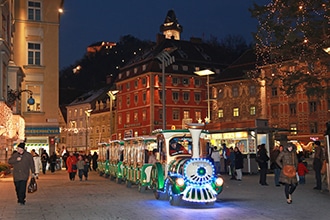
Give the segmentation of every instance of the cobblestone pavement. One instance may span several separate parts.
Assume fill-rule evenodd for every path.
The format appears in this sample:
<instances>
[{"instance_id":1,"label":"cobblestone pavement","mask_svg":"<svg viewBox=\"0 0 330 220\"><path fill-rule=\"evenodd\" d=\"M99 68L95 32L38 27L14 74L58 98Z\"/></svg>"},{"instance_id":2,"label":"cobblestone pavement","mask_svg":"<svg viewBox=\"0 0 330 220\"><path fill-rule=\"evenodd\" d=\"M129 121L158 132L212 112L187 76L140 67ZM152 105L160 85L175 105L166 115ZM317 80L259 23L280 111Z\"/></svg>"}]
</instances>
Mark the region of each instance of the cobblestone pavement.
<instances>
[{"instance_id":1,"label":"cobblestone pavement","mask_svg":"<svg viewBox=\"0 0 330 220\"><path fill-rule=\"evenodd\" d=\"M54 173L41 174L38 180L38 191L27 195L27 201L25 206L20 206L16 202L13 180L10 175L4 178L0 178L0 220L43 219L49 220L68 219L115 219L119 220L166 219L174 219L178 220L193 219L261 219L265 220L272 219L316 219L321 220L330 218L330 197L328 191L319 191L313 190L315 180L312 172L306 176L306 185L299 185L293 196L293 203L289 205L285 199L283 186L275 187L272 174L268 174L267 179L269 186L258 185L259 175L243 175L243 181L230 180L230 176L224 175L225 185L223 193L219 195L217 202L212 206L198 206L192 205L172 206L166 201L155 200L153 193L149 190L144 193L139 193L136 186L128 189L124 184L120 185L110 180L100 176L95 172L90 172L89 181L69 181L67 171L61 170Z\"/></svg>"}]
</instances>

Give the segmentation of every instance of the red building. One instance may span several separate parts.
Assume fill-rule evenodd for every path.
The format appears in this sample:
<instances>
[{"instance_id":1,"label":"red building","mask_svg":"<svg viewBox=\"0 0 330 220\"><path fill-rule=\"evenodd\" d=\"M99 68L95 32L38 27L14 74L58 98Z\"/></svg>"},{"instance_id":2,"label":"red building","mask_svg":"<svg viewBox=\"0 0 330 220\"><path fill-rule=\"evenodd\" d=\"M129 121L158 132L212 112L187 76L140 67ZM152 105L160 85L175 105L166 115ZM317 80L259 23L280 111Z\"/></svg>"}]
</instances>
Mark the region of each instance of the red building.
<instances>
[{"instance_id":1,"label":"red building","mask_svg":"<svg viewBox=\"0 0 330 220\"><path fill-rule=\"evenodd\" d=\"M210 69L217 74L227 66L224 50L202 43L200 39L193 38L189 41L180 40L180 34L183 27L179 25L173 10L170 10L161 29L164 35L159 35L155 46L148 51L132 60L129 64L122 68L116 82L116 86L119 91L116 96L117 108L117 137L120 138L142 135L149 135L154 129L162 129L165 124L165 129L179 129L184 128L187 122L196 122L204 119L207 115L207 78L198 76L194 72L199 70ZM164 62L164 70L163 68L162 55L167 54L168 62ZM163 101L162 94L165 89L165 111L163 109ZM162 80L163 74L165 77L165 88L163 90ZM171 30L174 32L171 36ZM163 117L164 111L166 117Z\"/></svg>"}]
</instances>

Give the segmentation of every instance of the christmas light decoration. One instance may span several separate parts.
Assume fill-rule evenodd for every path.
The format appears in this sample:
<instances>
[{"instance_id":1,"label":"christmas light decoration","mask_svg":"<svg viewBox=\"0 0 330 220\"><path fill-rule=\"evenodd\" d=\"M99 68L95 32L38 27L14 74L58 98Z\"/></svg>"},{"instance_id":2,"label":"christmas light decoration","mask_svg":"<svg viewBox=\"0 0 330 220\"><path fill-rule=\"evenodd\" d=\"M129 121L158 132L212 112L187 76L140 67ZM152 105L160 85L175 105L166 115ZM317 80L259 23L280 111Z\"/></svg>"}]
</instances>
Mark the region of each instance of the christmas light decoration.
<instances>
[{"instance_id":1,"label":"christmas light decoration","mask_svg":"<svg viewBox=\"0 0 330 220\"><path fill-rule=\"evenodd\" d=\"M329 90L327 84L329 80L329 62L330 56L324 50L330 46L330 13L328 0L273 0L269 4L261 6L256 4L250 9L252 16L258 20L258 29L255 38L256 43L255 48L258 62L256 71L251 72L249 76L254 79L258 80L266 80L267 84L279 83L280 88L285 91L287 95L295 94L298 89L305 92L307 96L322 96ZM259 70L268 67L269 74Z\"/></svg>"}]
</instances>

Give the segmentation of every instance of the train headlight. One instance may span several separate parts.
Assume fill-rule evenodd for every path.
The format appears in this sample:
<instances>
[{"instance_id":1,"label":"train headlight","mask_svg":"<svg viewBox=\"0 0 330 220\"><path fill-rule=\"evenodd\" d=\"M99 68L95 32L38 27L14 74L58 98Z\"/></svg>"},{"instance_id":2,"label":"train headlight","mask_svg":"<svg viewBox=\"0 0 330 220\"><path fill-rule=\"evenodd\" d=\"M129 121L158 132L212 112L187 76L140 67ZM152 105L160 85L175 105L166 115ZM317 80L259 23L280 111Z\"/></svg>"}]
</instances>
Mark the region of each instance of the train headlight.
<instances>
[{"instance_id":1,"label":"train headlight","mask_svg":"<svg viewBox=\"0 0 330 220\"><path fill-rule=\"evenodd\" d=\"M215 185L219 187L223 185L224 182L222 178L220 177L218 177L215 182Z\"/></svg>"},{"instance_id":2,"label":"train headlight","mask_svg":"<svg viewBox=\"0 0 330 220\"><path fill-rule=\"evenodd\" d=\"M181 187L184 186L184 179L182 178L177 178L175 181L177 186Z\"/></svg>"}]
</instances>

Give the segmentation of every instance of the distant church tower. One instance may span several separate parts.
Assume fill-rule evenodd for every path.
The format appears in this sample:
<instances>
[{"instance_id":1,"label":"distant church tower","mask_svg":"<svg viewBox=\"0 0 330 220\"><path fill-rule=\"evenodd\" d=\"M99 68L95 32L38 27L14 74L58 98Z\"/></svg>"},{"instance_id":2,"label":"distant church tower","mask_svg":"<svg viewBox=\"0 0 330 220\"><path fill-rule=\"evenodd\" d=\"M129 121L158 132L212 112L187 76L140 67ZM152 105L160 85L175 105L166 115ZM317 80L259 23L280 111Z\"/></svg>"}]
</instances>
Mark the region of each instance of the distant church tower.
<instances>
[{"instance_id":1,"label":"distant church tower","mask_svg":"<svg viewBox=\"0 0 330 220\"><path fill-rule=\"evenodd\" d=\"M166 39L171 39L180 40L180 35L183 29L183 27L179 24L174 11L173 10L169 10L165 19L164 24L163 23L160 27L160 30L165 36Z\"/></svg>"}]
</instances>

